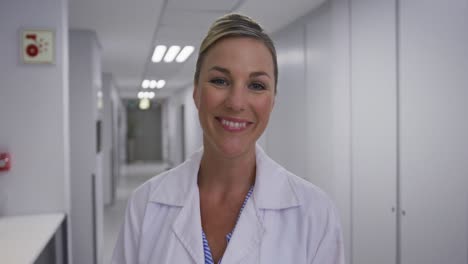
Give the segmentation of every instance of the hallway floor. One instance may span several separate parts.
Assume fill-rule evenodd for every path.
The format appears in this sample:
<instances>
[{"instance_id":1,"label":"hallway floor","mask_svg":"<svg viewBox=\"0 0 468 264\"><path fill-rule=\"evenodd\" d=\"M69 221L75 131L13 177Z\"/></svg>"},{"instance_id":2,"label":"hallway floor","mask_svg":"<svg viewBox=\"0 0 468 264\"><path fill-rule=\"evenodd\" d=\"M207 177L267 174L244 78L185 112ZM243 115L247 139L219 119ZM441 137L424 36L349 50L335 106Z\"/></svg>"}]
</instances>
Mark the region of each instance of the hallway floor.
<instances>
[{"instance_id":1,"label":"hallway floor","mask_svg":"<svg viewBox=\"0 0 468 264\"><path fill-rule=\"evenodd\" d=\"M152 177L168 169L168 165L162 162L161 163L143 164L137 164L127 165L122 168L121 178L116 191L116 196L114 204L104 208L104 262L102 263L109 264L111 261L112 253L124 218L127 201L133 190Z\"/></svg>"}]
</instances>

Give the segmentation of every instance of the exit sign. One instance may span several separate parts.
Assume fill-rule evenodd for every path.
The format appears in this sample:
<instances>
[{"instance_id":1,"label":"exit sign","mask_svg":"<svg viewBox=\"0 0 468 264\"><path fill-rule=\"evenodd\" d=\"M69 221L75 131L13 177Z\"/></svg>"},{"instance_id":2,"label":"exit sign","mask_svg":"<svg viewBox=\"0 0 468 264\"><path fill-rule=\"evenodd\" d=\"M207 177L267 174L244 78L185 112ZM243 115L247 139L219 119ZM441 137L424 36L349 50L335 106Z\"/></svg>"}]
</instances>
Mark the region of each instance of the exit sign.
<instances>
[{"instance_id":1,"label":"exit sign","mask_svg":"<svg viewBox=\"0 0 468 264\"><path fill-rule=\"evenodd\" d=\"M21 33L21 53L22 59L24 63L34 63L39 64L43 63L46 64L50 64L54 63L55 47L55 40L54 31L50 30L23 30Z\"/></svg>"}]
</instances>

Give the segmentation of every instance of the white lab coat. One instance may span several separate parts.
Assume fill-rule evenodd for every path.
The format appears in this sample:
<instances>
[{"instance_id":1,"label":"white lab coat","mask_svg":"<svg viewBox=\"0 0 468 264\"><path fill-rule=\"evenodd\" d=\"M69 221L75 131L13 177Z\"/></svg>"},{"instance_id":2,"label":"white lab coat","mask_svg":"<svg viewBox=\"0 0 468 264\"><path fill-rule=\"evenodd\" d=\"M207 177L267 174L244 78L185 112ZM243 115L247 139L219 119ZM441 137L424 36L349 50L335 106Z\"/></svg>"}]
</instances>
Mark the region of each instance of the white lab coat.
<instances>
[{"instance_id":1,"label":"white lab coat","mask_svg":"<svg viewBox=\"0 0 468 264\"><path fill-rule=\"evenodd\" d=\"M238 220L235 230L222 259L222 264L243 263L275 263L344 264L342 234L335 209L329 198L320 190L312 184L292 174L269 158L258 145L256 155L257 167L254 191ZM205 264L202 241L202 232L197 175L202 154L201 149L179 166L151 179L135 190L128 202L125 219L114 251L112 264L187 263Z\"/></svg>"}]
</instances>

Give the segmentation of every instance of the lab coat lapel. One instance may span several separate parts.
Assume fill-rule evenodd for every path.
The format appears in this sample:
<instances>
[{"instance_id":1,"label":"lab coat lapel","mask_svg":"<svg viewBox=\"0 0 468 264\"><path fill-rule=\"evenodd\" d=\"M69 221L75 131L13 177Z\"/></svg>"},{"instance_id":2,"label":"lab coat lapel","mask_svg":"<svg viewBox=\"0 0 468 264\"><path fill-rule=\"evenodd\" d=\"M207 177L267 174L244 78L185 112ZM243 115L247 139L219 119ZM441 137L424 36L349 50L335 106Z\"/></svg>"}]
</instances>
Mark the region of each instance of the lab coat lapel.
<instances>
[{"instance_id":1,"label":"lab coat lapel","mask_svg":"<svg viewBox=\"0 0 468 264\"><path fill-rule=\"evenodd\" d=\"M242 212L234 230L233 234L222 259L222 264L232 264L241 262L246 257L254 252L259 248L262 237L264 233L264 227L258 215L255 205L255 198L253 195L247 202L246 206Z\"/></svg>"},{"instance_id":2,"label":"lab coat lapel","mask_svg":"<svg viewBox=\"0 0 468 264\"><path fill-rule=\"evenodd\" d=\"M185 162L173 170L177 173L170 174L152 196L151 201L172 206L180 207L180 211L173 223L172 230L178 239L195 263L200 264L204 264L200 210L199 199L199 193L197 183L197 175L199 168L201 157L203 152L201 148L200 150L196 152ZM187 260L183 260L182 252L177 252L178 256L173 256L177 263L187 263Z\"/></svg>"},{"instance_id":3,"label":"lab coat lapel","mask_svg":"<svg viewBox=\"0 0 468 264\"><path fill-rule=\"evenodd\" d=\"M196 264L204 264L204 259L202 239L202 234L200 214L199 199L199 194L198 189L195 185L192 189L186 202L182 208L173 225L173 230L176 235L187 251L191 256Z\"/></svg>"}]
</instances>

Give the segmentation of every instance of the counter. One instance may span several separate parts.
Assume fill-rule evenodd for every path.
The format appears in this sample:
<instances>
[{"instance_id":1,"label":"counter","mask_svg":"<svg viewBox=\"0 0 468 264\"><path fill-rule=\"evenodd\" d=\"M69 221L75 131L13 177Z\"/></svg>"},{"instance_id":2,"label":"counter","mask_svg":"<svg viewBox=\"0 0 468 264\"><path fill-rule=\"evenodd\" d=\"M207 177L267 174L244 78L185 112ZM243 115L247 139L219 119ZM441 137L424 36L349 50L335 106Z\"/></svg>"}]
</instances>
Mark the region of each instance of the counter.
<instances>
[{"instance_id":1,"label":"counter","mask_svg":"<svg viewBox=\"0 0 468 264\"><path fill-rule=\"evenodd\" d=\"M51 239L52 239L64 220L66 215L57 213L58 214L48 214L0 217L0 263L23 264L29 264L34 263Z\"/></svg>"}]
</instances>

